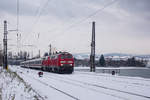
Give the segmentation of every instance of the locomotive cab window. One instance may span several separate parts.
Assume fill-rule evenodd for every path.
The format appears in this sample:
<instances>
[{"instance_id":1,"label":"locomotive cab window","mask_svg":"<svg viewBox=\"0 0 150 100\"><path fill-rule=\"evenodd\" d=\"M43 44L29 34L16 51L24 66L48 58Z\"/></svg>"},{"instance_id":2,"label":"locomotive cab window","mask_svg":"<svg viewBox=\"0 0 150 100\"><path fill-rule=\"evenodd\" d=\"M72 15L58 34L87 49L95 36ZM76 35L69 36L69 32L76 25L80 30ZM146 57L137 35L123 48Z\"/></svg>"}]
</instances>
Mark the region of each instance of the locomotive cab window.
<instances>
[{"instance_id":1,"label":"locomotive cab window","mask_svg":"<svg viewBox=\"0 0 150 100\"><path fill-rule=\"evenodd\" d=\"M67 54L66 56L66 54L62 54L61 57L61 59L72 58L72 55Z\"/></svg>"}]
</instances>

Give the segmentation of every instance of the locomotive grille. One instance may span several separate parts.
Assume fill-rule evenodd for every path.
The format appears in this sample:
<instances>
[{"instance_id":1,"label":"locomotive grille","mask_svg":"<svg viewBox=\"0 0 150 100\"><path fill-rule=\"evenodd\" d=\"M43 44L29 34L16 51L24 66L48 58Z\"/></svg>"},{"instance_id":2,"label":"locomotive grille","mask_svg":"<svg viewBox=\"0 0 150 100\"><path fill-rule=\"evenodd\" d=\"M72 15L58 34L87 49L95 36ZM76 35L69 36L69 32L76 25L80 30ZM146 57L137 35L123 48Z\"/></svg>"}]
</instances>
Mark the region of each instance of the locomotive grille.
<instances>
[{"instance_id":1,"label":"locomotive grille","mask_svg":"<svg viewBox=\"0 0 150 100\"><path fill-rule=\"evenodd\" d=\"M70 66L70 64L63 64L63 66Z\"/></svg>"}]
</instances>

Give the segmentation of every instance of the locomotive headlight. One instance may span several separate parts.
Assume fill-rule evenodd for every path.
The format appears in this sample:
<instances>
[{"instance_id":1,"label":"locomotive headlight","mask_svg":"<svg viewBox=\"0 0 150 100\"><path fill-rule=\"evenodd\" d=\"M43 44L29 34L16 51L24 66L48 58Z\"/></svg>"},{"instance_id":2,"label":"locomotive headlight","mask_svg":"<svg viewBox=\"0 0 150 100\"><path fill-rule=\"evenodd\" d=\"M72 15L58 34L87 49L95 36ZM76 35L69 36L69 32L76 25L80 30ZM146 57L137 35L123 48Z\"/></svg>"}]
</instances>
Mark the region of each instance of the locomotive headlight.
<instances>
[{"instance_id":1,"label":"locomotive headlight","mask_svg":"<svg viewBox=\"0 0 150 100\"><path fill-rule=\"evenodd\" d=\"M68 63L73 63L73 61L68 61Z\"/></svg>"},{"instance_id":2,"label":"locomotive headlight","mask_svg":"<svg viewBox=\"0 0 150 100\"><path fill-rule=\"evenodd\" d=\"M63 64L60 65L63 66Z\"/></svg>"},{"instance_id":3,"label":"locomotive headlight","mask_svg":"<svg viewBox=\"0 0 150 100\"><path fill-rule=\"evenodd\" d=\"M66 63L66 61L60 61L60 63Z\"/></svg>"},{"instance_id":4,"label":"locomotive headlight","mask_svg":"<svg viewBox=\"0 0 150 100\"><path fill-rule=\"evenodd\" d=\"M69 65L72 66L72 64Z\"/></svg>"}]
</instances>

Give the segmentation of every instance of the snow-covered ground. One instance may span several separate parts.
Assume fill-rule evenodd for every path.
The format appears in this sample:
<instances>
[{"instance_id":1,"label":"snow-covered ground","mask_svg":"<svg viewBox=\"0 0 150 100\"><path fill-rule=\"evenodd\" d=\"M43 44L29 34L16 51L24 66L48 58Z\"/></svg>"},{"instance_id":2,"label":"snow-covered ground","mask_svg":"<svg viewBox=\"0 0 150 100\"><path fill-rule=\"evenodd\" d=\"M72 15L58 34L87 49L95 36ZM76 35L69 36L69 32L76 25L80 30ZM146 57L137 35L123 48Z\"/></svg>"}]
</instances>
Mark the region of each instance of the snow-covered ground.
<instances>
[{"instance_id":1,"label":"snow-covered ground","mask_svg":"<svg viewBox=\"0 0 150 100\"><path fill-rule=\"evenodd\" d=\"M43 98L29 85L19 76L15 73L17 72L12 72L8 70L9 71L3 70L2 69L0 66L0 100L37 100L38 98L42 100Z\"/></svg>"},{"instance_id":2,"label":"snow-covered ground","mask_svg":"<svg viewBox=\"0 0 150 100\"><path fill-rule=\"evenodd\" d=\"M96 67L96 69L148 69L150 68L144 67ZM79 66L81 67L75 67L75 69L90 69L90 68L86 66L87 67L85 67Z\"/></svg>"},{"instance_id":3,"label":"snow-covered ground","mask_svg":"<svg viewBox=\"0 0 150 100\"><path fill-rule=\"evenodd\" d=\"M116 75L114 76L106 74L89 72L82 72L76 71L72 74L59 74L47 72L43 72L43 77L39 77L37 73L40 71L38 70L33 70L29 69L21 68L18 66L13 66L8 68L15 73L21 77L28 86L32 87L32 91L31 93L21 92L23 97L24 95L24 98L27 94L32 98L33 94L37 95L38 99L51 100L74 100L72 99L79 100L150 100L150 95L149 97L150 89L150 79L144 79L144 78L119 76ZM14 85L12 82L12 87L17 87L21 91L21 86L17 86L14 81ZM17 100L23 100L19 97L14 99ZM11 88L6 87L10 90L6 90L8 91L12 91L11 90ZM2 96L7 94L5 94L3 92ZM3 83L5 82L0 82L1 83L5 84ZM22 99L26 100L26 98ZM22 91L24 91L23 88ZM1 76L0 79L2 78Z\"/></svg>"}]
</instances>

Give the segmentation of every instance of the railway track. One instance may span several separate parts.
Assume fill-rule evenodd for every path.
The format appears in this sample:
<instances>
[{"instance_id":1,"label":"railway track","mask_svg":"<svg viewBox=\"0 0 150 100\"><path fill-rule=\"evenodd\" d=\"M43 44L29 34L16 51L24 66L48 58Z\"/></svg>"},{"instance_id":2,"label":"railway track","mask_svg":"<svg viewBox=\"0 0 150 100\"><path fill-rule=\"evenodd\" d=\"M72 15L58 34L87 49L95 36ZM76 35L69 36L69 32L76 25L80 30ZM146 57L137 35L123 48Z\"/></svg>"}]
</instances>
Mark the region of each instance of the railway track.
<instances>
[{"instance_id":1,"label":"railway track","mask_svg":"<svg viewBox=\"0 0 150 100\"><path fill-rule=\"evenodd\" d=\"M97 74L99 75L95 74L92 74L80 72L78 74L86 75L93 76L102 76L108 78L113 78L112 76L103 75ZM143 81L150 82L150 80L146 79L148 80L144 79L140 79L132 78L126 77L128 78L124 77L118 76L120 77L115 77L115 78L122 79L130 79L139 81ZM150 86L150 84L145 84L139 83L141 84L134 82L136 83L132 83L130 82L130 84L132 84L138 86ZM112 79L111 80L113 81L123 83L129 83L129 82L125 81L120 81Z\"/></svg>"},{"instance_id":2,"label":"railway track","mask_svg":"<svg viewBox=\"0 0 150 100\"><path fill-rule=\"evenodd\" d=\"M114 77L117 78L124 79L122 78L127 79L131 79L143 81L147 81L150 82L150 79L138 79L130 77L118 76L120 77ZM85 72L77 71L75 72L78 72L80 74L84 74L89 75L98 76L111 77L111 76L102 75L98 74L90 74Z\"/></svg>"},{"instance_id":3,"label":"railway track","mask_svg":"<svg viewBox=\"0 0 150 100\"><path fill-rule=\"evenodd\" d=\"M101 88L108 90L110 90L123 93L136 96L141 97L148 99L150 99L150 96L147 96L135 93L125 91L112 88L100 85L94 84L89 83L77 80L75 80L68 78L64 77L66 78L58 76L57 77L53 75L53 77L48 76L51 78L55 79L56 81L56 79L62 82L68 83L73 85L77 85L81 87L88 88L85 86L90 86L94 87ZM120 98L125 99L127 98L122 98L122 97L110 94L102 92L105 94L106 94ZM89 88L87 89L93 90L97 92L98 92L98 91L91 88ZM70 81L66 81L66 79L68 80ZM75 84L77 83L81 83L79 84ZM83 85L81 85L82 82ZM75 81L76 83L74 83Z\"/></svg>"},{"instance_id":4,"label":"railway track","mask_svg":"<svg viewBox=\"0 0 150 100\"><path fill-rule=\"evenodd\" d=\"M76 97L68 93L57 88L51 85L46 83L47 82L43 82L37 79L33 78L35 80L41 83L42 84L43 84L55 90L64 94L65 95L66 95L75 100L81 100Z\"/></svg>"},{"instance_id":5,"label":"railway track","mask_svg":"<svg viewBox=\"0 0 150 100\"><path fill-rule=\"evenodd\" d=\"M28 76L28 77L33 79L42 84L49 87L49 88L53 88L52 89L61 93L69 97L74 100L80 100L80 99L64 91L53 86L45 82L40 81L40 80L33 77L29 75ZM26 76L27 76L27 75L26 74Z\"/></svg>"},{"instance_id":6,"label":"railway track","mask_svg":"<svg viewBox=\"0 0 150 100\"><path fill-rule=\"evenodd\" d=\"M101 91L95 90L97 89L89 88L88 88L82 84L78 84L73 82L65 81L67 80L57 79L57 81L63 82L67 84L70 84L71 85L80 87L88 89L93 91L96 92L111 96L116 97L114 98L119 98L121 100L130 100L124 97L119 96L109 93ZM75 100L80 100L80 99L74 96L73 95L66 92L60 89L58 89L58 88L51 85L47 83L33 77L28 75L28 77L29 77L39 82L44 85L49 87L65 95L66 95ZM51 73L49 74L54 74L54 77L51 77L49 76L50 79L56 80L55 75L56 75L58 74ZM59 78L61 78L60 76Z\"/></svg>"},{"instance_id":7,"label":"railway track","mask_svg":"<svg viewBox=\"0 0 150 100\"><path fill-rule=\"evenodd\" d=\"M124 91L112 88L97 84L92 84L87 82L79 81L81 80L76 80L65 77L60 76L60 74L50 73L49 74L51 75L47 75L47 79L48 78L62 82L68 84L79 87L85 88L90 90L96 92L111 96L124 100L133 100L126 97L122 96L124 97L122 97L118 95L115 95L118 93L113 94L115 93L111 93L111 91L115 91L116 92L130 95L135 96L142 97L140 98L150 99L150 96L147 96L135 93ZM62 90L56 86L56 87L52 85L49 84L49 83L41 81L42 80L36 79L34 77L34 79L42 84L47 86L57 91L62 93L63 94L68 96L73 99L77 100L81 100L75 96L74 96L71 94ZM108 90L106 91L101 91L103 90ZM88 74L84 73L87 75L89 75L89 74ZM96 76L100 76L102 75L98 75ZM91 75L92 75L91 73L90 76Z\"/></svg>"},{"instance_id":8,"label":"railway track","mask_svg":"<svg viewBox=\"0 0 150 100\"><path fill-rule=\"evenodd\" d=\"M80 88L85 88L93 91L96 92L100 93L111 96L118 98L122 100L130 100L124 97L118 96L110 93L99 91L95 89L84 86L80 84L75 83L64 80L60 79L61 80L54 78L51 77L51 79L52 79L62 82L75 86L82 87ZM80 100L80 99L70 94L55 87L46 83L47 82L43 82L39 80L35 79L36 80L43 84L45 84L45 85L50 87L68 96L76 100ZM84 85L85 85L85 84L84 83ZM86 83L86 85L87 85L87 84Z\"/></svg>"},{"instance_id":9,"label":"railway track","mask_svg":"<svg viewBox=\"0 0 150 100\"><path fill-rule=\"evenodd\" d=\"M109 76L97 74L90 74L85 72L75 71L79 74L87 75L92 76L90 75L95 76L97 76L110 77L112 78L112 76ZM124 77L118 76L120 77L116 77L114 78L123 79L130 79L142 81L146 81L150 82L150 80L146 79L138 79L126 77ZM129 84L133 84L135 87L135 85L138 86L149 86L150 88L150 84L145 84L139 83L141 84L137 83L131 83ZM113 81L123 83L128 83L126 84L130 83L126 81L123 81L111 79ZM34 70L34 69L33 68L33 70ZM52 73L52 72L51 71L51 73Z\"/></svg>"}]
</instances>

